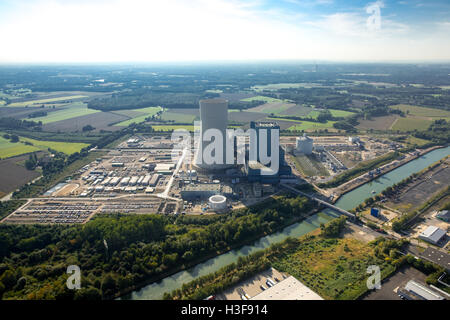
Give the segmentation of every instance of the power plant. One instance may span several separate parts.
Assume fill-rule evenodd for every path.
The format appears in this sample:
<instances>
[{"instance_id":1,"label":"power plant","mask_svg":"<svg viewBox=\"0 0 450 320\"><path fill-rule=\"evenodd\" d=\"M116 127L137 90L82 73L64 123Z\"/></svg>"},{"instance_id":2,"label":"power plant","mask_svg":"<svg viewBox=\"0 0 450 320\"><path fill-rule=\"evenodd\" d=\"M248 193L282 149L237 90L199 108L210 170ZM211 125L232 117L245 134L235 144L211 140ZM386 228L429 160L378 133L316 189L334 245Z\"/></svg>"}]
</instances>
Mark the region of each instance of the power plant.
<instances>
[{"instance_id":1,"label":"power plant","mask_svg":"<svg viewBox=\"0 0 450 320\"><path fill-rule=\"evenodd\" d=\"M297 137L296 140L296 151L297 151L306 155L308 155L312 154L313 148L313 139L312 139L305 134L301 137Z\"/></svg>"},{"instance_id":2,"label":"power plant","mask_svg":"<svg viewBox=\"0 0 450 320\"><path fill-rule=\"evenodd\" d=\"M228 123L228 101L224 99L207 99L199 101L200 109L200 119L201 121L199 145L194 159L195 166L204 171L215 170L222 170L233 166L226 164L226 131ZM218 129L222 134L222 139L221 143L222 147L222 154L218 160L214 163L205 163L205 160L202 155L204 151L212 141L202 141L208 129ZM214 151L213 155L215 155Z\"/></svg>"}]
</instances>

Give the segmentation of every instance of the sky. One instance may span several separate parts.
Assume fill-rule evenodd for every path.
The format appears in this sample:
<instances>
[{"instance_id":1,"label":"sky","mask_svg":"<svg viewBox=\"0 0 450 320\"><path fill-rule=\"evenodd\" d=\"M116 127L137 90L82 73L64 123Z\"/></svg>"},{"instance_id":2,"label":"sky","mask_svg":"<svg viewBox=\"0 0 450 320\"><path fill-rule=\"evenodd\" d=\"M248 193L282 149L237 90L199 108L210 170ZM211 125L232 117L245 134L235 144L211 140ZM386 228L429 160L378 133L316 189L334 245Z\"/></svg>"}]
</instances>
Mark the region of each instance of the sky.
<instances>
[{"instance_id":1,"label":"sky","mask_svg":"<svg viewBox=\"0 0 450 320\"><path fill-rule=\"evenodd\" d=\"M450 62L450 0L381 0L375 1L345 0L130 0L0 0L0 63L122 62L219 61L300 60L358 62L401 61Z\"/></svg>"}]
</instances>

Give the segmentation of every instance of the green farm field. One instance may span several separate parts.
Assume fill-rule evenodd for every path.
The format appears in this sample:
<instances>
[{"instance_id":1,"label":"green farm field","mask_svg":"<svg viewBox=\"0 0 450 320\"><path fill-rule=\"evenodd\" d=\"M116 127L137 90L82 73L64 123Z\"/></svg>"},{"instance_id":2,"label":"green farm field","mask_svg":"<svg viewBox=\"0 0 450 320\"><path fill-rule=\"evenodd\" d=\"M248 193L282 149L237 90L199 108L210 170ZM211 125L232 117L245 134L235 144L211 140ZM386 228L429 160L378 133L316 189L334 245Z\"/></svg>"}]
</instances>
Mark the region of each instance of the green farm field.
<instances>
[{"instance_id":1,"label":"green farm field","mask_svg":"<svg viewBox=\"0 0 450 320\"><path fill-rule=\"evenodd\" d=\"M37 122L40 121L44 124L65 120L77 117L83 116L100 112L99 110L89 109L87 108L86 104L82 103L74 103L60 110L48 113L48 116L33 118L32 120Z\"/></svg>"},{"instance_id":2,"label":"green farm field","mask_svg":"<svg viewBox=\"0 0 450 320\"><path fill-rule=\"evenodd\" d=\"M66 96L54 98L42 99L33 100L20 102L15 102L8 105L10 107L19 107L32 106L39 107L43 104L56 102L77 99L86 98L89 96L81 95L73 95L69 96Z\"/></svg>"},{"instance_id":3,"label":"green farm field","mask_svg":"<svg viewBox=\"0 0 450 320\"><path fill-rule=\"evenodd\" d=\"M1 133L0 140L0 158L3 159L23 154L41 150L38 148L39 147L26 145L20 142L14 143L11 142L3 137L3 133Z\"/></svg>"},{"instance_id":4,"label":"green farm field","mask_svg":"<svg viewBox=\"0 0 450 320\"><path fill-rule=\"evenodd\" d=\"M333 129L333 125L336 121L328 121L327 123L323 123L306 121L291 121L295 123L297 123L296 124L288 128L289 131L300 131L304 130L306 131L310 130L323 129ZM288 120L284 120L282 121L286 121Z\"/></svg>"},{"instance_id":5,"label":"green farm field","mask_svg":"<svg viewBox=\"0 0 450 320\"><path fill-rule=\"evenodd\" d=\"M43 140L39 140L23 137L19 137L19 142L13 144L2 136L6 133L0 132L0 157L2 159L27 153L42 150L47 150L50 148L67 154L71 154L79 151L83 148L90 144L84 143L74 143L49 141ZM27 145L23 142L28 142L33 145Z\"/></svg>"},{"instance_id":6,"label":"green farm field","mask_svg":"<svg viewBox=\"0 0 450 320\"><path fill-rule=\"evenodd\" d=\"M196 116L195 115L178 113L168 111L164 111L161 116L161 120L168 121L173 121L176 123L191 123L195 120Z\"/></svg>"},{"instance_id":7,"label":"green farm field","mask_svg":"<svg viewBox=\"0 0 450 320\"><path fill-rule=\"evenodd\" d=\"M410 116L413 116L426 118L432 120L429 118L444 119L450 119L450 111L432 108L428 108L424 107L409 105L399 104L401 105L395 105L390 107L393 109L397 109L402 111Z\"/></svg>"},{"instance_id":8,"label":"green farm field","mask_svg":"<svg viewBox=\"0 0 450 320\"><path fill-rule=\"evenodd\" d=\"M242 99L240 100L244 102L259 101L263 101L267 103L280 102L284 101L283 100L275 98L263 96L256 96L248 98Z\"/></svg>"},{"instance_id":9,"label":"green farm field","mask_svg":"<svg viewBox=\"0 0 450 320\"><path fill-rule=\"evenodd\" d=\"M407 131L413 131L416 129L420 131L420 130L424 130L428 129L428 128L432 122L432 120L430 120L418 118L406 117L408 118L398 118L393 124L391 128L392 130Z\"/></svg>"},{"instance_id":10,"label":"green farm field","mask_svg":"<svg viewBox=\"0 0 450 320\"><path fill-rule=\"evenodd\" d=\"M144 114L115 124L115 126L127 126L131 124L132 123L138 123L145 122L146 118L154 115L160 111L163 110L161 107L146 107L148 108L135 109L129 110L132 111L136 112L145 113Z\"/></svg>"}]
</instances>

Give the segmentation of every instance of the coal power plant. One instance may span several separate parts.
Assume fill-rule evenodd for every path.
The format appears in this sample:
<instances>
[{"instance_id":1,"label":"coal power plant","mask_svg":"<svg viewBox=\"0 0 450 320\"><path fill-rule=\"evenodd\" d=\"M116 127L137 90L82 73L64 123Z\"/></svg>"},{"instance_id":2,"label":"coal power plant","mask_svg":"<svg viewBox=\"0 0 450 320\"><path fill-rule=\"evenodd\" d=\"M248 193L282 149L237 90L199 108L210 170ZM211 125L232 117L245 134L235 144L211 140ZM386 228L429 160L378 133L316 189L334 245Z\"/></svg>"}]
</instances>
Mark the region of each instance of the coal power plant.
<instances>
[{"instance_id":1,"label":"coal power plant","mask_svg":"<svg viewBox=\"0 0 450 320\"><path fill-rule=\"evenodd\" d=\"M232 167L232 165L226 164L226 131L228 123L228 101L224 99L206 99L199 101L201 126L200 131L201 137L205 137L205 132L210 129L218 129L222 134L222 154L221 159L218 159L217 163L206 163L200 153L209 145L213 142L210 141L204 141L200 139L199 145L195 159L195 166L203 171L212 171L221 170ZM212 155L215 155L214 151Z\"/></svg>"}]
</instances>

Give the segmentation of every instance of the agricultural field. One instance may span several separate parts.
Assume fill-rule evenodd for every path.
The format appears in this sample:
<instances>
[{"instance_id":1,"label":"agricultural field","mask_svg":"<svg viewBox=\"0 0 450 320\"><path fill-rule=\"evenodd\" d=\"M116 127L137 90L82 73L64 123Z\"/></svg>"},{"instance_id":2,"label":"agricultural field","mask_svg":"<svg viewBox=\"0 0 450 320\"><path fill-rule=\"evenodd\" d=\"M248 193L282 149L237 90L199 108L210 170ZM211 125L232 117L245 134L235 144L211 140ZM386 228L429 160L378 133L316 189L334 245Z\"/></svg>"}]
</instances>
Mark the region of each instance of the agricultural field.
<instances>
[{"instance_id":1,"label":"agricultural field","mask_svg":"<svg viewBox=\"0 0 450 320\"><path fill-rule=\"evenodd\" d=\"M0 132L0 158L3 159L24 154L37 151L44 150L48 150L50 148L67 154L71 154L79 151L83 148L90 145L86 143L64 142L59 142L44 140L38 140L19 136L19 142L13 143L3 137L3 135L6 133ZM31 143L33 145L28 145L23 142Z\"/></svg>"},{"instance_id":2,"label":"agricultural field","mask_svg":"<svg viewBox=\"0 0 450 320\"><path fill-rule=\"evenodd\" d=\"M20 141L24 141L34 144L32 145L42 150L46 150L49 148L53 149L57 151L62 152L66 154L71 154L77 152L86 147L90 145L86 143L80 143L70 142L72 143L64 142L46 141L33 139L24 137L20 137Z\"/></svg>"},{"instance_id":3,"label":"agricultural field","mask_svg":"<svg viewBox=\"0 0 450 320\"><path fill-rule=\"evenodd\" d=\"M2 178L0 180L0 198L7 194L15 190L21 186L40 176L41 173L37 170L28 170L21 164L28 159L29 155L20 155L22 156L17 156L6 159L0 160L0 174Z\"/></svg>"},{"instance_id":4,"label":"agricultural field","mask_svg":"<svg viewBox=\"0 0 450 320\"><path fill-rule=\"evenodd\" d=\"M184 129L189 131L192 132L194 131L194 126L192 125L152 125L153 130L158 131L172 131L178 129Z\"/></svg>"},{"instance_id":5,"label":"agricultural field","mask_svg":"<svg viewBox=\"0 0 450 320\"><path fill-rule=\"evenodd\" d=\"M313 83L278 83L276 84L258 85L251 88L252 89L256 91L265 91L263 90L276 91L281 89L298 88L309 88L322 87L322 85L321 84Z\"/></svg>"},{"instance_id":6,"label":"agricultural field","mask_svg":"<svg viewBox=\"0 0 450 320\"><path fill-rule=\"evenodd\" d=\"M253 112L271 114L275 114L277 115L295 106L295 104L283 102L279 101L280 102L274 102L266 103L262 105L248 109L246 110L249 112Z\"/></svg>"},{"instance_id":7,"label":"agricultural field","mask_svg":"<svg viewBox=\"0 0 450 320\"><path fill-rule=\"evenodd\" d=\"M88 109L86 104L81 102L77 102L67 106L60 110L55 111L50 113L46 116L29 119L37 122L40 121L44 124L52 123L55 122L74 118L87 115L93 114L102 111L92 109ZM48 110L43 109L46 111Z\"/></svg>"},{"instance_id":8,"label":"agricultural field","mask_svg":"<svg viewBox=\"0 0 450 320\"><path fill-rule=\"evenodd\" d=\"M267 114L263 113L253 112L243 111L240 111L236 112L231 112L228 114L228 118L229 122L236 122L245 124L250 122L251 121L256 121L261 120L267 116Z\"/></svg>"},{"instance_id":9,"label":"agricultural field","mask_svg":"<svg viewBox=\"0 0 450 320\"><path fill-rule=\"evenodd\" d=\"M399 105L395 105L390 107L393 109L401 110L402 111L409 116L412 116L424 118L431 120L440 119L445 119L449 120L450 118L450 111L443 110L439 109L422 107L418 106L406 105L401 104Z\"/></svg>"},{"instance_id":10,"label":"agricultural field","mask_svg":"<svg viewBox=\"0 0 450 320\"><path fill-rule=\"evenodd\" d=\"M263 96L255 96L251 97L242 99L240 100L244 102L259 101L263 101L267 103L283 102L283 100L275 98Z\"/></svg>"},{"instance_id":11,"label":"agricultural field","mask_svg":"<svg viewBox=\"0 0 450 320\"><path fill-rule=\"evenodd\" d=\"M285 116L290 116L305 117L309 115L314 109L310 107L300 105L296 105L284 111L279 114L280 116L287 115Z\"/></svg>"},{"instance_id":12,"label":"agricultural field","mask_svg":"<svg viewBox=\"0 0 450 320\"><path fill-rule=\"evenodd\" d=\"M399 117L398 115L391 115L387 116L375 117L369 120L359 119L358 118L359 125L357 125L358 130L359 129L366 130L374 129L372 130L389 130L392 126L394 123Z\"/></svg>"},{"instance_id":13,"label":"agricultural field","mask_svg":"<svg viewBox=\"0 0 450 320\"><path fill-rule=\"evenodd\" d=\"M328 121L327 123L323 123L306 121L292 121L297 123L291 126L286 130L293 131L303 131L301 130L310 131L319 130L323 129L334 130L333 125L336 121ZM282 120L285 121L287 120Z\"/></svg>"},{"instance_id":14,"label":"agricultural field","mask_svg":"<svg viewBox=\"0 0 450 320\"><path fill-rule=\"evenodd\" d=\"M37 151L41 150L36 146L32 146L26 145L19 141L20 142L13 143L3 137L4 133L0 133L0 159L10 158L11 157L31 152Z\"/></svg>"},{"instance_id":15,"label":"agricultural field","mask_svg":"<svg viewBox=\"0 0 450 320\"><path fill-rule=\"evenodd\" d=\"M163 110L162 108L158 106L159 107L150 107L138 109L132 109L131 111L139 112L143 114L134 118L129 119L115 124L115 126L124 127L129 125L132 123L138 123L145 122L145 119L158 113L158 112Z\"/></svg>"},{"instance_id":16,"label":"agricultural field","mask_svg":"<svg viewBox=\"0 0 450 320\"><path fill-rule=\"evenodd\" d=\"M254 93L246 92L239 92L237 93L222 93L221 92L220 97L226 99L230 102L238 102L244 99L251 98L255 96L255 94Z\"/></svg>"},{"instance_id":17,"label":"agricultural field","mask_svg":"<svg viewBox=\"0 0 450 320\"><path fill-rule=\"evenodd\" d=\"M295 253L286 255L274 263L273 267L280 271L289 273L316 292L322 297L326 299L352 300L357 298L367 290L366 280L368 276L366 270L369 265L376 265L380 266L383 275L394 270L393 266L383 261L375 256L373 247L352 238L336 239L325 239L320 237L316 237L301 245Z\"/></svg>"},{"instance_id":18,"label":"agricultural field","mask_svg":"<svg viewBox=\"0 0 450 320\"><path fill-rule=\"evenodd\" d=\"M168 121L172 121L176 123L193 123L193 121L198 117L195 115L189 114L185 114L168 110L170 111L164 111L161 116L161 120Z\"/></svg>"},{"instance_id":19,"label":"agricultural field","mask_svg":"<svg viewBox=\"0 0 450 320\"><path fill-rule=\"evenodd\" d=\"M8 107L23 107L27 106L32 107L39 107L43 104L65 101L79 99L86 98L89 96L83 95L68 95L70 96L65 96L52 98L42 99L31 100L27 101L15 102L8 104Z\"/></svg>"},{"instance_id":20,"label":"agricultural field","mask_svg":"<svg viewBox=\"0 0 450 320\"><path fill-rule=\"evenodd\" d=\"M122 127L113 126L115 123L127 120L128 117L109 112L97 112L94 113L69 119L48 123L43 125L43 130L51 132L82 132L82 128L87 125L95 127L96 131L103 130L109 131L113 131L120 130Z\"/></svg>"},{"instance_id":21,"label":"agricultural field","mask_svg":"<svg viewBox=\"0 0 450 320\"><path fill-rule=\"evenodd\" d=\"M391 127L391 130L408 131L413 131L416 129L420 131L420 130L424 130L428 129L428 128L433 121L425 119L408 117L406 118L399 118L395 121Z\"/></svg>"}]
</instances>

